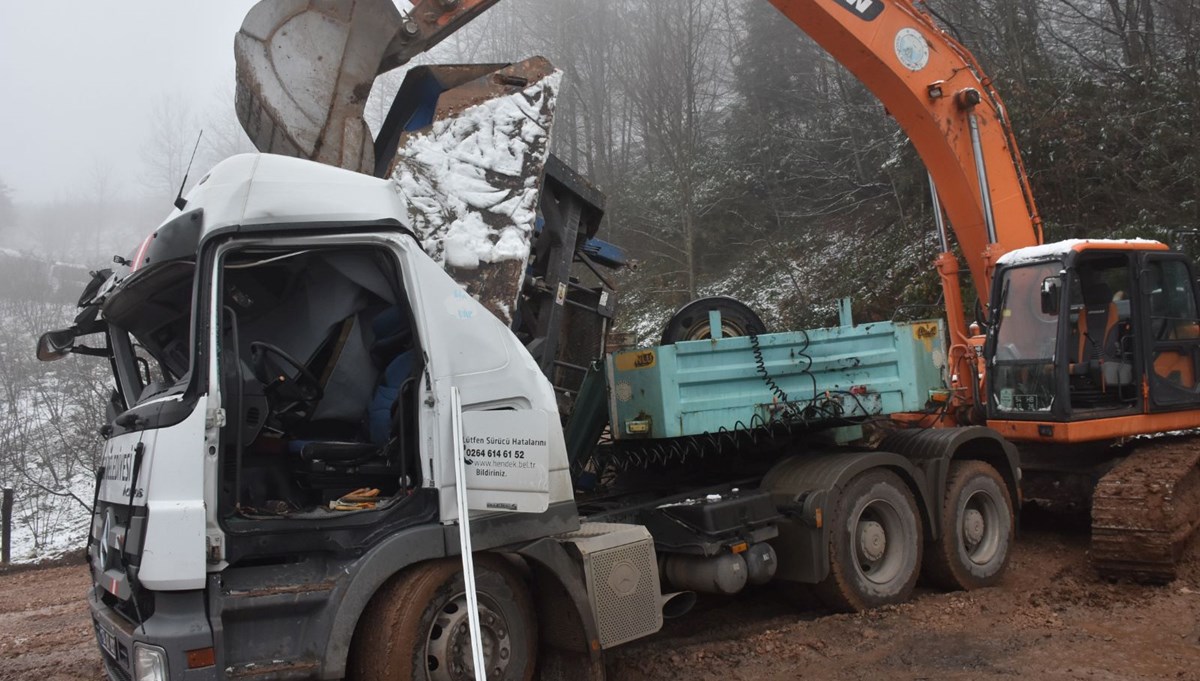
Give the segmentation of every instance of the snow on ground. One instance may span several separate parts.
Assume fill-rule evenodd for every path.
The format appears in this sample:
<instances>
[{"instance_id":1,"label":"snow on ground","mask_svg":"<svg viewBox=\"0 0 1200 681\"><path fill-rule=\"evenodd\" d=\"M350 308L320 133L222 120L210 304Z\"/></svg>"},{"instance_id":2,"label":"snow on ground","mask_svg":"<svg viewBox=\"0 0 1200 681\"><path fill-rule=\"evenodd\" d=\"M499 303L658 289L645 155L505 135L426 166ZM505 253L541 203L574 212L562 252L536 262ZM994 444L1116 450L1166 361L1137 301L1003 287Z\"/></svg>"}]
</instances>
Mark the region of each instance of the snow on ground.
<instances>
[{"instance_id":1,"label":"snow on ground","mask_svg":"<svg viewBox=\"0 0 1200 681\"><path fill-rule=\"evenodd\" d=\"M90 513L88 509L73 498L47 494L35 499L19 499L15 501L12 531L12 563L38 562L55 558L85 546L89 527ZM68 481L64 488L84 502L91 503L94 479L88 472L79 472Z\"/></svg>"},{"instance_id":2,"label":"snow on ground","mask_svg":"<svg viewBox=\"0 0 1200 681\"><path fill-rule=\"evenodd\" d=\"M34 356L36 335L48 329L67 327L78 310L64 300L78 296L83 281L62 277L62 290L46 285L61 274L61 265L20 256L18 275L0 280L0 487L14 489L12 556L13 562L32 562L55 557L85 544L92 493L94 461L100 446L98 430L103 409L102 398L111 389L106 364L97 358L73 356L51 363L38 362ZM7 253L0 253L0 259L13 257Z\"/></svg>"},{"instance_id":3,"label":"snow on ground","mask_svg":"<svg viewBox=\"0 0 1200 681\"><path fill-rule=\"evenodd\" d=\"M905 242L887 252L884 262L867 264L862 259L864 237L853 231L830 231L817 237L800 235L795 243L780 243L776 249L747 254L732 262L724 274L698 286L697 296L730 296L746 304L762 318L770 331L830 326L837 324L837 301L840 296L850 295L857 322L866 321L865 309L873 303L889 313L901 303L893 297L895 288L902 288L911 280L912 270L933 272L932 262L936 252L932 234ZM640 346L656 344L668 320L676 310L663 297L640 290L635 280L622 293L618 330L632 333ZM879 277L864 275L864 271L876 271L886 266Z\"/></svg>"}]
</instances>

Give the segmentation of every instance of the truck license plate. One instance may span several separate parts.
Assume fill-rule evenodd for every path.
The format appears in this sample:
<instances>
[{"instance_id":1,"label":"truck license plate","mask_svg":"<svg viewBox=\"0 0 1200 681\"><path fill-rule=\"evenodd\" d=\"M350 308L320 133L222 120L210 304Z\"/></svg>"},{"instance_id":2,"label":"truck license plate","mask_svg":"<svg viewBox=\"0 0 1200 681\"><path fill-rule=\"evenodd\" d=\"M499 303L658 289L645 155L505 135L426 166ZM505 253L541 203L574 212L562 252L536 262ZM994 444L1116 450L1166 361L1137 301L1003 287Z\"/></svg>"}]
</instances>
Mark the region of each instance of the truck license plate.
<instances>
[{"instance_id":1,"label":"truck license plate","mask_svg":"<svg viewBox=\"0 0 1200 681\"><path fill-rule=\"evenodd\" d=\"M96 625L97 637L101 648L111 656L115 660L118 658L117 653L117 643L115 635L105 629L102 625L97 622Z\"/></svg>"}]
</instances>

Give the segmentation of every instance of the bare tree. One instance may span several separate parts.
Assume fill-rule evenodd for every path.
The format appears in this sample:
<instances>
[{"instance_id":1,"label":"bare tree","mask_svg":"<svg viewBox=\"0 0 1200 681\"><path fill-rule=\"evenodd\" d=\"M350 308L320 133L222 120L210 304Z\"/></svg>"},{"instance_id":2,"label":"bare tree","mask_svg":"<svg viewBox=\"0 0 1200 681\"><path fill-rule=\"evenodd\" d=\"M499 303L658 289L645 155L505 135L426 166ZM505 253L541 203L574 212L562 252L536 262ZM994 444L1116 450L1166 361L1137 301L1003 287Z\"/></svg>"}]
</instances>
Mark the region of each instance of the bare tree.
<instances>
[{"instance_id":1,"label":"bare tree","mask_svg":"<svg viewBox=\"0 0 1200 681\"><path fill-rule=\"evenodd\" d=\"M725 195L717 174L721 164L713 163L711 142L718 128L718 113L729 97L724 66L730 61L722 40L729 19L720 6L701 0L664 0L627 9L623 19L630 36L622 45L626 91L631 102L643 144L643 186L661 199L659 212L645 212L643 224L629 226L673 269L662 272L668 289L695 298L698 288L698 244L702 220Z\"/></svg>"},{"instance_id":2,"label":"bare tree","mask_svg":"<svg viewBox=\"0 0 1200 681\"><path fill-rule=\"evenodd\" d=\"M188 103L180 95L162 95L150 110L142 154L144 187L152 194L161 197L172 197L178 192L186 171L200 128L195 115Z\"/></svg>"}]
</instances>

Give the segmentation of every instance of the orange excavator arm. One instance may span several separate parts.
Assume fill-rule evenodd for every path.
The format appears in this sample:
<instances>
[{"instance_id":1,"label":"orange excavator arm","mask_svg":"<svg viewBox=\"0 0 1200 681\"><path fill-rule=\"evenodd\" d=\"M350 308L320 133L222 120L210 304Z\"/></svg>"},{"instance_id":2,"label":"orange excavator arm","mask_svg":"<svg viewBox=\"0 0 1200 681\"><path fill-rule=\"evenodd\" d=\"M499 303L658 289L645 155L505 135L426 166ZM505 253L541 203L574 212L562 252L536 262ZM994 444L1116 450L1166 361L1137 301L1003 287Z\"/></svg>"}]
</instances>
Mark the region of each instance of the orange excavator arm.
<instances>
[{"instance_id":1,"label":"orange excavator arm","mask_svg":"<svg viewBox=\"0 0 1200 681\"><path fill-rule=\"evenodd\" d=\"M1001 98L970 52L940 28L909 0L769 0L776 7L870 89L909 136L929 172L949 222L959 242L981 299L987 302L992 264L1005 251L1042 243L1041 224Z\"/></svg>"}]
</instances>

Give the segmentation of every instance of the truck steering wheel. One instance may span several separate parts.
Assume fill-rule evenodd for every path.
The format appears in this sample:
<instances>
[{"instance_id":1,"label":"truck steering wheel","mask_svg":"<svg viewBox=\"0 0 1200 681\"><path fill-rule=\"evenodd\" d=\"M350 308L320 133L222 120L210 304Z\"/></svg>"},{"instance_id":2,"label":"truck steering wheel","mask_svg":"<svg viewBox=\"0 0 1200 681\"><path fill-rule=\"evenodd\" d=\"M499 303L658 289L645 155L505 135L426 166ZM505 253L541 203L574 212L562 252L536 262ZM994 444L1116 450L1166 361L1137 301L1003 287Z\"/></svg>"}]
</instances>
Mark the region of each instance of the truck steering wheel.
<instances>
[{"instance_id":1,"label":"truck steering wheel","mask_svg":"<svg viewBox=\"0 0 1200 681\"><path fill-rule=\"evenodd\" d=\"M251 352L255 377L264 385L264 392L271 404L271 414L283 420L306 421L311 417L316 405L325 394L319 380L305 365L277 346L263 341L254 341L249 344ZM269 355L274 355L297 370L296 380L291 380L270 360Z\"/></svg>"}]
</instances>

